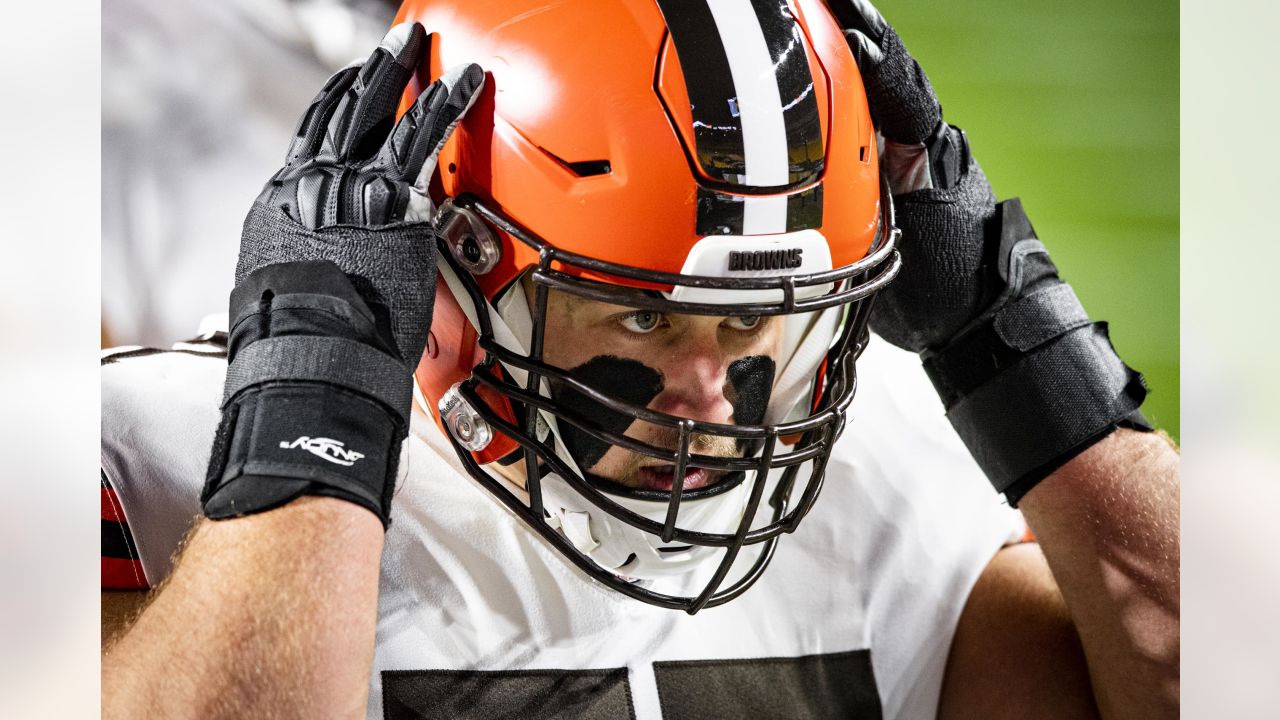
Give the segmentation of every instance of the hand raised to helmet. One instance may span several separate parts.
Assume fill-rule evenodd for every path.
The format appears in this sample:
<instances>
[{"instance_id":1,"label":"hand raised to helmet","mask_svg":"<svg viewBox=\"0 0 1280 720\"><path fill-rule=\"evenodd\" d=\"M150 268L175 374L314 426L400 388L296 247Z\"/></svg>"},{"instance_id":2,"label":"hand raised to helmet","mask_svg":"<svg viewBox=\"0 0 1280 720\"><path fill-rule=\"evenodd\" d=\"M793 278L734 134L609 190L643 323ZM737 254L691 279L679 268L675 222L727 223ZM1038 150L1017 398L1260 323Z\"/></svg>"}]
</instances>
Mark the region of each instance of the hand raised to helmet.
<instances>
[{"instance_id":1,"label":"hand raised to helmet","mask_svg":"<svg viewBox=\"0 0 1280 720\"><path fill-rule=\"evenodd\" d=\"M353 63L332 75L300 120L284 165L265 186L257 202L282 209L288 216L310 230L342 225L375 228L401 222L429 221L432 208L427 188L440 149L482 88L485 77L477 64L455 68L426 89L398 124L394 116L404 89L430 44L421 25L406 22L392 29L367 61Z\"/></svg>"},{"instance_id":2,"label":"hand raised to helmet","mask_svg":"<svg viewBox=\"0 0 1280 720\"><path fill-rule=\"evenodd\" d=\"M1044 245L1039 240L1017 199L998 204L986 178L970 151L966 134L943 121L941 104L927 77L894 30L867 0L826 0L843 28L863 77L873 121L882 137L881 165L892 191L901 238L902 269L896 281L880 294L869 325L894 345L918 352L956 430L995 487L1014 503L1041 479L1121 423L1150 429L1138 409L1147 391L1141 377L1117 357L1104 324L1091 322L1070 286L1063 282Z\"/></svg>"},{"instance_id":3,"label":"hand raised to helmet","mask_svg":"<svg viewBox=\"0 0 1280 720\"><path fill-rule=\"evenodd\" d=\"M455 69L429 86L397 123L394 114L410 77L428 53L427 33L415 22L393 27L367 61L346 67L330 78L300 120L284 166L268 182L246 216L229 312L228 365L220 423L201 500L205 515L216 520L266 511L304 495L336 497L367 507L387 526L401 443L408 432L414 372L425 346L434 304L436 244L427 189L440 149L486 83L482 69L473 64Z\"/></svg>"},{"instance_id":4,"label":"hand raised to helmet","mask_svg":"<svg viewBox=\"0 0 1280 720\"><path fill-rule=\"evenodd\" d=\"M866 0L828 0L843 27L863 76L873 121L881 137L881 164L895 199L896 218L903 234L900 246L904 268L896 281L879 296L871 327L891 343L916 352L935 349L949 341L995 298L994 279L984 276L984 234L996 210L995 197L980 167L970 154L968 140L962 131L945 123L940 102L925 72L907 51L899 35Z\"/></svg>"},{"instance_id":5,"label":"hand raised to helmet","mask_svg":"<svg viewBox=\"0 0 1280 720\"><path fill-rule=\"evenodd\" d=\"M328 260L339 266L382 322L389 327L401 358L415 364L424 347L434 298L435 250L430 222L433 208L427 190L441 148L484 87L485 75L475 63L455 68L426 88L397 124L394 114L408 81L429 48L428 37L419 23L404 23L392 29L365 63L354 63L332 75L301 118L283 166L264 187L246 220L236 278L238 284L257 268L285 261Z\"/></svg>"}]
</instances>

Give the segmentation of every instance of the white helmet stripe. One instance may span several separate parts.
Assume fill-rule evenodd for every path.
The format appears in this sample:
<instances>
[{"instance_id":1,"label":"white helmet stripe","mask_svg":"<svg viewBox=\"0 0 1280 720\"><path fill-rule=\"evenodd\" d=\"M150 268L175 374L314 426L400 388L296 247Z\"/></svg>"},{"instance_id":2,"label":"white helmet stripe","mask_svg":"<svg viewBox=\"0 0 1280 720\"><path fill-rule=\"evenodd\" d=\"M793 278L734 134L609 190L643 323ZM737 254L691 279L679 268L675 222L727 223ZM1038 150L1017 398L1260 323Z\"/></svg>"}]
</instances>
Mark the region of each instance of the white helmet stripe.
<instances>
[{"instance_id":1,"label":"white helmet stripe","mask_svg":"<svg viewBox=\"0 0 1280 720\"><path fill-rule=\"evenodd\" d=\"M752 186L769 187L787 185L789 180L787 136L782 102L775 76L774 64L759 20L750 0L707 0L726 54L737 95L737 108L742 128L746 173L741 183Z\"/></svg>"}]
</instances>

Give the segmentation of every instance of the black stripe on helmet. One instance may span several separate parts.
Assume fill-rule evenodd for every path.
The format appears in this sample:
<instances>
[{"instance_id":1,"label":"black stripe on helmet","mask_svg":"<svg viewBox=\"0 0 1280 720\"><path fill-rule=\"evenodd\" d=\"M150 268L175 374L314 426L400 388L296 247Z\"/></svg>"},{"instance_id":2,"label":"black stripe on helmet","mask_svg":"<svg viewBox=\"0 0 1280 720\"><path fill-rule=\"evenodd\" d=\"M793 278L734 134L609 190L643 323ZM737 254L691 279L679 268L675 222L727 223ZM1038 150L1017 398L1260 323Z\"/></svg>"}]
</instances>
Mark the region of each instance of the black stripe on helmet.
<instances>
[{"instance_id":1,"label":"black stripe on helmet","mask_svg":"<svg viewBox=\"0 0 1280 720\"><path fill-rule=\"evenodd\" d=\"M701 236L718 235L743 235L745 230L745 203L759 197L727 193L700 187L698 191L697 202L696 233ZM802 191L787 196L786 219L785 227L771 228L772 232L790 232L821 227L823 214L823 183L818 183Z\"/></svg>"},{"instance_id":2,"label":"black stripe on helmet","mask_svg":"<svg viewBox=\"0 0 1280 720\"><path fill-rule=\"evenodd\" d=\"M824 149L819 112L814 85L816 81L809 60L801 27L785 0L750 0L761 28L774 67L784 118L788 154L789 184L797 184L813 180L824 168Z\"/></svg>"},{"instance_id":3,"label":"black stripe on helmet","mask_svg":"<svg viewBox=\"0 0 1280 720\"><path fill-rule=\"evenodd\" d=\"M734 86L729 62L713 17L704 0L657 0L676 48L691 106L695 144L694 153L701 168L709 177L723 182L739 184L745 174L745 156L742 127L736 104L737 91Z\"/></svg>"},{"instance_id":4,"label":"black stripe on helmet","mask_svg":"<svg viewBox=\"0 0 1280 720\"><path fill-rule=\"evenodd\" d=\"M803 191L789 195L787 203L787 232L821 227L823 218L823 183L818 183Z\"/></svg>"},{"instance_id":5,"label":"black stripe on helmet","mask_svg":"<svg viewBox=\"0 0 1280 720\"><path fill-rule=\"evenodd\" d=\"M724 193L699 186L697 196L696 234L701 236L718 235L739 235L743 234L744 214L744 196Z\"/></svg>"}]
</instances>

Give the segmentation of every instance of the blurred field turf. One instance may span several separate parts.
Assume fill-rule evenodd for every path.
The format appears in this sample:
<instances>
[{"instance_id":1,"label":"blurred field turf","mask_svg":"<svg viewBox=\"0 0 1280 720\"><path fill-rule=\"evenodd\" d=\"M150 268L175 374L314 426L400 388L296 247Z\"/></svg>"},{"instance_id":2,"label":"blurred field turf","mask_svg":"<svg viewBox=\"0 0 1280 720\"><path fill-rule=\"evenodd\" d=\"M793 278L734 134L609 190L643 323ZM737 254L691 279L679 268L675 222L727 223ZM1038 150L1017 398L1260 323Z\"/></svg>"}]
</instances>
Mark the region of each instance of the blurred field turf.
<instances>
[{"instance_id":1,"label":"blurred field turf","mask_svg":"<svg viewBox=\"0 0 1280 720\"><path fill-rule=\"evenodd\" d=\"M1075 287L1092 318L1110 321L1112 338L1125 361L1146 375L1152 391L1143 409L1151 420L1177 438L1179 431L1179 211L1178 4L1148 0L1124 3L1100 0L1030 3L1007 0L878 0L877 6L897 29L938 90L948 121L965 129L999 199L1021 196L1039 235L1051 249L1064 277Z\"/></svg>"}]
</instances>

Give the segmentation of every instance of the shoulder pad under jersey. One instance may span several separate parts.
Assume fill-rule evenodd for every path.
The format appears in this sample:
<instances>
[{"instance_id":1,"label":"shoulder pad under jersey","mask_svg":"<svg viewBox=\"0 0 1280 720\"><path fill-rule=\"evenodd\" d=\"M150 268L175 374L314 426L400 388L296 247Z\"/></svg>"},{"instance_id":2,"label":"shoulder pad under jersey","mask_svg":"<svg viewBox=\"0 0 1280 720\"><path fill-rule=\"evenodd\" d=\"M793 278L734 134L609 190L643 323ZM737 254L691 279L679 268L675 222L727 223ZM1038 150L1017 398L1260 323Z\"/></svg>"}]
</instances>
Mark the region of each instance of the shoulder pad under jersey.
<instances>
[{"instance_id":1,"label":"shoulder pad under jersey","mask_svg":"<svg viewBox=\"0 0 1280 720\"><path fill-rule=\"evenodd\" d=\"M220 415L219 407L226 367L225 334L211 333L165 350L139 347L114 348L103 353L101 371L101 466L119 504L117 512L130 531L148 585L155 586L169 571L173 554L199 511L199 498L213 437Z\"/></svg>"}]
</instances>

